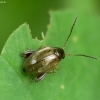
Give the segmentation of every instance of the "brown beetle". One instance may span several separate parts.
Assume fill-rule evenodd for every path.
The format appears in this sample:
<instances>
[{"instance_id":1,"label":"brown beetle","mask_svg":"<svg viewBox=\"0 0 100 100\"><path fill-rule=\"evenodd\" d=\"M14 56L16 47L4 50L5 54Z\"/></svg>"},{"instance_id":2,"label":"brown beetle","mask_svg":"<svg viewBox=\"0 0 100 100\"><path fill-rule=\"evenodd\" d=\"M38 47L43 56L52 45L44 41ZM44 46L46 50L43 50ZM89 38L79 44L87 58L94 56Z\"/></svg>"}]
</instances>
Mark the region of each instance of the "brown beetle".
<instances>
[{"instance_id":1,"label":"brown beetle","mask_svg":"<svg viewBox=\"0 0 100 100\"><path fill-rule=\"evenodd\" d=\"M25 59L23 71L26 73L30 74L31 75L36 75L36 77L35 81L39 81L39 80L43 79L47 72L48 73L55 73L55 71L53 70L58 69L58 66L57 66L60 60L63 59L64 59L65 56L82 56L92 58L97 60L97 58L91 56L80 54L66 54L64 51L64 47L65 47L68 40L72 32L74 26L77 19L77 17L76 17L71 29L70 33L65 42L63 48L55 47L45 46L47 47L41 47L36 51L28 50L23 53L23 56Z\"/></svg>"}]
</instances>

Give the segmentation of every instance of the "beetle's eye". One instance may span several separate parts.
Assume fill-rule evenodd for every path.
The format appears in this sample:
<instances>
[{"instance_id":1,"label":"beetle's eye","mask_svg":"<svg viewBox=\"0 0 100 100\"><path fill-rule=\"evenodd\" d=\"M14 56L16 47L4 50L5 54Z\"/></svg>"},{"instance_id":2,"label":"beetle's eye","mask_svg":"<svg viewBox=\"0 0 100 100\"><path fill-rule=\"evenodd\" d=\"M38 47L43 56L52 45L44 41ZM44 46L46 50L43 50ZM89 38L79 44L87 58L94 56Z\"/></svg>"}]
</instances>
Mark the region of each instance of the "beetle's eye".
<instances>
[{"instance_id":1,"label":"beetle's eye","mask_svg":"<svg viewBox=\"0 0 100 100\"><path fill-rule=\"evenodd\" d=\"M65 57L65 53L62 57L63 60Z\"/></svg>"}]
</instances>

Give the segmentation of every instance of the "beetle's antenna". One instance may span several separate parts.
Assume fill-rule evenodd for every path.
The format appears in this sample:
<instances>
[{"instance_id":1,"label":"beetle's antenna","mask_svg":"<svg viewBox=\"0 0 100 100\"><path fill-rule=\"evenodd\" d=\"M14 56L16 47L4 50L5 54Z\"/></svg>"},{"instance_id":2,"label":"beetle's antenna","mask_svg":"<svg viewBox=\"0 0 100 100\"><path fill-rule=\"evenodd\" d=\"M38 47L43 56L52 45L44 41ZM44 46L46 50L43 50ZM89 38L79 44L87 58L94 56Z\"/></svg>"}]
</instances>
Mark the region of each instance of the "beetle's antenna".
<instances>
[{"instance_id":1,"label":"beetle's antenna","mask_svg":"<svg viewBox=\"0 0 100 100\"><path fill-rule=\"evenodd\" d=\"M90 58L97 60L99 59L95 57L82 54L66 54L66 56L82 56Z\"/></svg>"},{"instance_id":2,"label":"beetle's antenna","mask_svg":"<svg viewBox=\"0 0 100 100\"><path fill-rule=\"evenodd\" d=\"M70 37L72 32L77 19L77 17L76 17L72 26L70 32L69 36L67 38L63 47L63 50L65 48L66 44Z\"/></svg>"}]
</instances>

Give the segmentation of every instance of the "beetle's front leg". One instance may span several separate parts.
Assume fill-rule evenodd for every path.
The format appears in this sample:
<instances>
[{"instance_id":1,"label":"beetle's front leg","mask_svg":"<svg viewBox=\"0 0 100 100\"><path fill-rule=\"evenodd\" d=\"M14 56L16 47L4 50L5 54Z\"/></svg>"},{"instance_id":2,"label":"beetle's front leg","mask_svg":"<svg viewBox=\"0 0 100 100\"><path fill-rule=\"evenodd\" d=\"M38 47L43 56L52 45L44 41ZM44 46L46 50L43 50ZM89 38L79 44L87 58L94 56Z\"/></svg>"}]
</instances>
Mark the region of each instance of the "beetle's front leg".
<instances>
[{"instance_id":1,"label":"beetle's front leg","mask_svg":"<svg viewBox=\"0 0 100 100\"><path fill-rule=\"evenodd\" d=\"M36 51L34 51L30 49L29 49L22 54L22 55L24 59L28 58L31 54L35 52Z\"/></svg>"},{"instance_id":2,"label":"beetle's front leg","mask_svg":"<svg viewBox=\"0 0 100 100\"><path fill-rule=\"evenodd\" d=\"M48 70L47 73L51 73L56 74L56 72L54 68L52 68Z\"/></svg>"}]
</instances>

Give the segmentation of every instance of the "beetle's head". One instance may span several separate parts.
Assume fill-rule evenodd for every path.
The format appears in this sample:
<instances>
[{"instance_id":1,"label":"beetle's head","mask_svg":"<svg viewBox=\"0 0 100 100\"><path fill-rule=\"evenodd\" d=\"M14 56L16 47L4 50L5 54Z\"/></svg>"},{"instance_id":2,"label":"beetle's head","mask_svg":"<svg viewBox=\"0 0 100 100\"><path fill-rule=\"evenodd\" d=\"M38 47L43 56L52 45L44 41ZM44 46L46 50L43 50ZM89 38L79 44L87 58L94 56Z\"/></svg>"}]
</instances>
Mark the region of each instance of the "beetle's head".
<instances>
[{"instance_id":1,"label":"beetle's head","mask_svg":"<svg viewBox=\"0 0 100 100\"><path fill-rule=\"evenodd\" d=\"M61 48L55 47L54 50L55 56L56 54L59 59L64 59L65 55L65 53L63 49Z\"/></svg>"}]
</instances>

